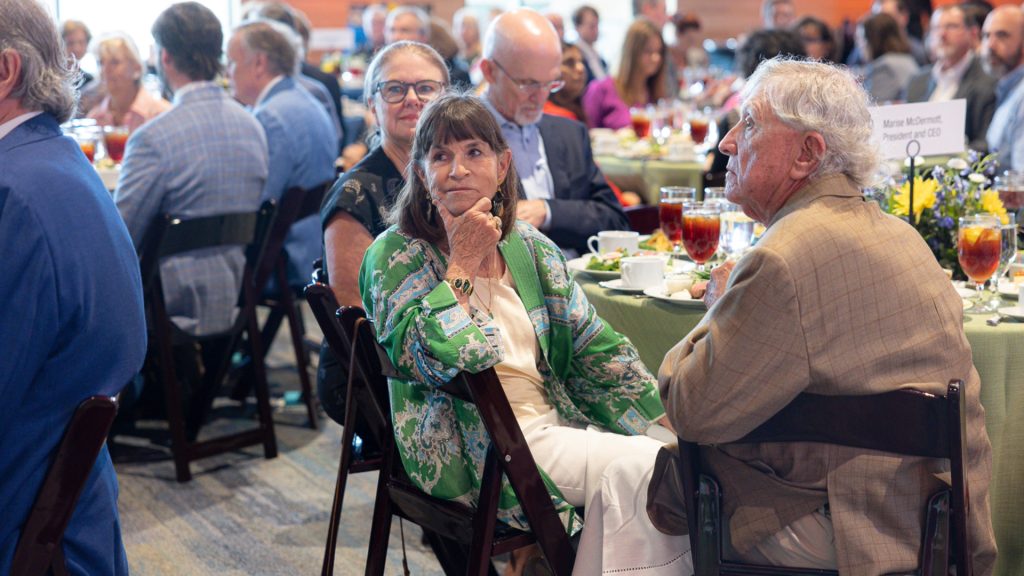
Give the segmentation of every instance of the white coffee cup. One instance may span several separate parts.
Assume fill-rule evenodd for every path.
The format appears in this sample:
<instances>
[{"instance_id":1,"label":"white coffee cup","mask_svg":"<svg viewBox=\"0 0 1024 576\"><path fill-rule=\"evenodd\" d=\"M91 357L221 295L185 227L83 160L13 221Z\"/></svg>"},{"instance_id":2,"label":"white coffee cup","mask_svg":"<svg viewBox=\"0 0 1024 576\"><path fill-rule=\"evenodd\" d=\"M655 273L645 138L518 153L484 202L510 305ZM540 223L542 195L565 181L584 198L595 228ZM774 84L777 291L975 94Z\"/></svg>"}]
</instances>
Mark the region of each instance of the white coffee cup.
<instances>
[{"instance_id":1,"label":"white coffee cup","mask_svg":"<svg viewBox=\"0 0 1024 576\"><path fill-rule=\"evenodd\" d=\"M620 249L624 250L629 254L634 253L638 251L639 237L639 233L634 231L623 231L612 230L608 231L601 231L595 236L589 236L587 244L591 251L595 253L602 254ZM596 249L594 243L598 243Z\"/></svg>"},{"instance_id":2,"label":"white coffee cup","mask_svg":"<svg viewBox=\"0 0 1024 576\"><path fill-rule=\"evenodd\" d=\"M664 277L666 261L662 256L634 256L621 258L620 264L622 285L627 288L644 289L654 286L660 285Z\"/></svg>"}]
</instances>

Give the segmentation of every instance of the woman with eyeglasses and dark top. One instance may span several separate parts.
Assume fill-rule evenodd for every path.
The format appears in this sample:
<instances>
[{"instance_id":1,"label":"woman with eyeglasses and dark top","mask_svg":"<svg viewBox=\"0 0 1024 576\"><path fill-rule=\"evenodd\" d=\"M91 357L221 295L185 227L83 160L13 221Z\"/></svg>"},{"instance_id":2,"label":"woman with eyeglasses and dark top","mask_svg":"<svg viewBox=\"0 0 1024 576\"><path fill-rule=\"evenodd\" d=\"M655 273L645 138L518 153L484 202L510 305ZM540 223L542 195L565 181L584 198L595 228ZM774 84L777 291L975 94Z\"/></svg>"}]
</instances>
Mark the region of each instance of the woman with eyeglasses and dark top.
<instances>
[{"instance_id":1,"label":"woman with eyeglasses and dark top","mask_svg":"<svg viewBox=\"0 0 1024 576\"><path fill-rule=\"evenodd\" d=\"M340 305L361 306L358 273L364 252L378 234L387 228L384 219L396 196L405 183L405 174L417 122L424 106L443 92L449 82L449 74L443 59L433 48L417 42L401 41L386 46L377 53L367 69L364 91L367 107L372 111L378 127L378 133L369 153L335 182L320 208L324 238L324 264L332 290ZM318 382L318 390L322 406L331 418L340 423L344 420L346 377L326 345L322 346ZM367 443L372 441L358 426L356 432ZM364 443L364 451L378 448Z\"/></svg>"},{"instance_id":2,"label":"woman with eyeglasses and dark top","mask_svg":"<svg viewBox=\"0 0 1024 576\"><path fill-rule=\"evenodd\" d=\"M666 97L667 50L659 30L646 19L638 19L628 28L617 74L589 84L583 97L583 106L589 128L602 127L616 129L631 125L630 107L653 104Z\"/></svg>"}]
</instances>

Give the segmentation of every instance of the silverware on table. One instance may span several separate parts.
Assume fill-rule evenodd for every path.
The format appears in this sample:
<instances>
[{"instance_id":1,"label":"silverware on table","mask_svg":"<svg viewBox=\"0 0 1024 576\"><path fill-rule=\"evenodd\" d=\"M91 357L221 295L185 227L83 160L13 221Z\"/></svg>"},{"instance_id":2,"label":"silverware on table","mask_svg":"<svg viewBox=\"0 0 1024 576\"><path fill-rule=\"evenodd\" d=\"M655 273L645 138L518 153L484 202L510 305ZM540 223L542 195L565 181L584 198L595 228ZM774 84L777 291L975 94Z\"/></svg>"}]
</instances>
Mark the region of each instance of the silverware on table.
<instances>
[{"instance_id":1,"label":"silverware on table","mask_svg":"<svg viewBox=\"0 0 1024 576\"><path fill-rule=\"evenodd\" d=\"M996 326L1002 321L1003 317L997 314L989 318L985 321L987 325L992 326Z\"/></svg>"}]
</instances>

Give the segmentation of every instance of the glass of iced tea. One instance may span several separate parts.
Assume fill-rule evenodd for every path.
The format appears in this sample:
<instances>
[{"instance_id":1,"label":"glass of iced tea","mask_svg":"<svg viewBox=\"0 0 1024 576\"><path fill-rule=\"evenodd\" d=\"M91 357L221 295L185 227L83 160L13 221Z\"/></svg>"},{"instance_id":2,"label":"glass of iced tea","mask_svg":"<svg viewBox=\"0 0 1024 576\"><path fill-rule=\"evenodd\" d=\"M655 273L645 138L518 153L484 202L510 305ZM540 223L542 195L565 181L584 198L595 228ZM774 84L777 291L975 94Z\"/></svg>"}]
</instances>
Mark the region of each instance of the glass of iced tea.
<instances>
[{"instance_id":1,"label":"glass of iced tea","mask_svg":"<svg viewBox=\"0 0 1024 576\"><path fill-rule=\"evenodd\" d=\"M695 201L696 190L692 187L674 187L664 187L660 188L659 209L659 223L662 231L673 244L677 251L682 241L683 217L683 206L685 202Z\"/></svg>"},{"instance_id":2,"label":"glass of iced tea","mask_svg":"<svg viewBox=\"0 0 1024 576\"><path fill-rule=\"evenodd\" d=\"M698 270L705 270L704 264L713 257L719 245L721 225L720 218L721 208L718 203L698 202L685 202L683 208L682 243L687 253L698 265Z\"/></svg>"},{"instance_id":3,"label":"glass of iced tea","mask_svg":"<svg viewBox=\"0 0 1024 576\"><path fill-rule=\"evenodd\" d=\"M1007 210L1016 212L1018 221L1024 219L1024 171L1012 171L1008 170L995 177L993 186Z\"/></svg>"},{"instance_id":4,"label":"glass of iced tea","mask_svg":"<svg viewBox=\"0 0 1024 576\"><path fill-rule=\"evenodd\" d=\"M630 109L631 126L637 138L646 138L650 135L651 125L651 111L646 107L634 107Z\"/></svg>"},{"instance_id":5,"label":"glass of iced tea","mask_svg":"<svg viewBox=\"0 0 1024 576\"><path fill-rule=\"evenodd\" d=\"M116 163L121 163L124 156L127 140L129 136L129 128L126 126L106 126L104 129L104 144L106 151L108 157Z\"/></svg>"},{"instance_id":6,"label":"glass of iced tea","mask_svg":"<svg viewBox=\"0 0 1024 576\"><path fill-rule=\"evenodd\" d=\"M73 132L73 136L84 154L90 163L94 163L96 158L96 150L99 138L97 129L90 127L76 127Z\"/></svg>"},{"instance_id":7,"label":"glass of iced tea","mask_svg":"<svg viewBox=\"0 0 1024 576\"><path fill-rule=\"evenodd\" d=\"M1002 250L1001 224L998 218L989 214L978 214L960 217L959 222L957 245L959 262L964 272L973 283L978 295L972 307L966 311L976 313L993 311L997 309L984 300L983 288L985 281L989 280L999 267Z\"/></svg>"},{"instance_id":8,"label":"glass of iced tea","mask_svg":"<svg viewBox=\"0 0 1024 576\"><path fill-rule=\"evenodd\" d=\"M688 120L689 129L691 138L695 145L702 145L707 138L709 130L710 120L709 116L704 111L698 110L693 110Z\"/></svg>"}]
</instances>

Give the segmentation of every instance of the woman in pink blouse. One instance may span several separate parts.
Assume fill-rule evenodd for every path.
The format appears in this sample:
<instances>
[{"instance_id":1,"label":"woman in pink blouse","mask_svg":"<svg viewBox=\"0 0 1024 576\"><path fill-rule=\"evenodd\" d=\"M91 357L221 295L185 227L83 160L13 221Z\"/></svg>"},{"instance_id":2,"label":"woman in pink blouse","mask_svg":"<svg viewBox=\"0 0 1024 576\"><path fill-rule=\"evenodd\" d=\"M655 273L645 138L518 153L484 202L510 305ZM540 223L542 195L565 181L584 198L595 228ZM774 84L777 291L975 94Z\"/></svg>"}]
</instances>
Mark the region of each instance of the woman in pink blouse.
<instances>
[{"instance_id":1,"label":"woman in pink blouse","mask_svg":"<svg viewBox=\"0 0 1024 576\"><path fill-rule=\"evenodd\" d=\"M96 120L99 125L109 125L126 126L133 131L144 123L170 108L171 104L162 98L152 95L142 87L143 66L137 49L131 39L126 36L117 34L105 37L98 42L94 50L101 69L101 76L107 95L101 102L89 111L88 117Z\"/></svg>"},{"instance_id":2,"label":"woman in pink blouse","mask_svg":"<svg viewBox=\"0 0 1024 576\"><path fill-rule=\"evenodd\" d=\"M591 82L583 98L583 106L589 128L602 127L617 129L631 125L629 107L656 103L667 96L666 77L666 47L659 31L647 19L636 19L629 28L624 42L621 59L616 76L610 76L598 81Z\"/></svg>"}]
</instances>

